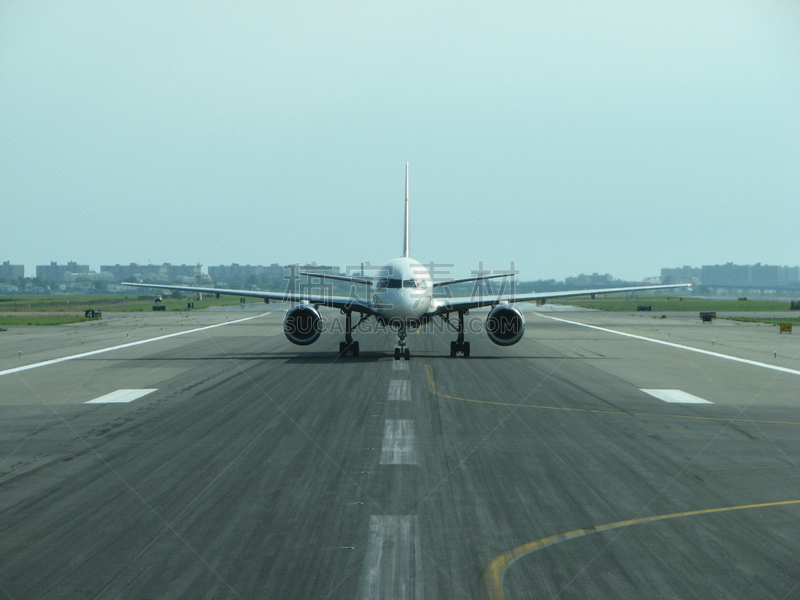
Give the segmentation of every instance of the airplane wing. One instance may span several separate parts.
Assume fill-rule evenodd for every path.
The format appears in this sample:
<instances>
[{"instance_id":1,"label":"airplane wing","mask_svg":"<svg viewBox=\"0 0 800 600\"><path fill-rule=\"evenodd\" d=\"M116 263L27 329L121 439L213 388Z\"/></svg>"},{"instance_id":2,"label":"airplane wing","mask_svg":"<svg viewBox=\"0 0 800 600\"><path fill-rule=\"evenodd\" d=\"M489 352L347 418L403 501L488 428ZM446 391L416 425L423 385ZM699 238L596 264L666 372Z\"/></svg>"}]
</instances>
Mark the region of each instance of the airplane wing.
<instances>
[{"instance_id":1,"label":"airplane wing","mask_svg":"<svg viewBox=\"0 0 800 600\"><path fill-rule=\"evenodd\" d=\"M478 281L511 276L508 274L502 274L498 275L480 276L462 279L451 280L433 283L434 288L442 286L452 285L457 284L468 282Z\"/></svg>"},{"instance_id":2,"label":"airplane wing","mask_svg":"<svg viewBox=\"0 0 800 600\"><path fill-rule=\"evenodd\" d=\"M359 275L347 276L335 275L323 273L301 272L298 274L313 278L319 278L335 280L361 284L372 285L373 283L373 278L368 276L357 276Z\"/></svg>"},{"instance_id":3,"label":"airplane wing","mask_svg":"<svg viewBox=\"0 0 800 600\"><path fill-rule=\"evenodd\" d=\"M506 302L510 304L521 302L527 302L560 298L626 292L632 292L692 287L691 284L675 284L671 285L659 285L613 288L605 288L590 290L584 290L523 294L512 296L488 296L481 298L435 298L434 314L438 315L458 311L465 311L470 309L496 305Z\"/></svg>"},{"instance_id":4,"label":"airplane wing","mask_svg":"<svg viewBox=\"0 0 800 600\"><path fill-rule=\"evenodd\" d=\"M372 302L364 299L341 296L305 294L299 293L290 293L227 289L221 288L211 288L158 284L125 282L121 285L132 287L173 290L218 295L232 295L244 297L251 297L282 302L307 302L311 304L352 311L372 315L376 314Z\"/></svg>"}]
</instances>

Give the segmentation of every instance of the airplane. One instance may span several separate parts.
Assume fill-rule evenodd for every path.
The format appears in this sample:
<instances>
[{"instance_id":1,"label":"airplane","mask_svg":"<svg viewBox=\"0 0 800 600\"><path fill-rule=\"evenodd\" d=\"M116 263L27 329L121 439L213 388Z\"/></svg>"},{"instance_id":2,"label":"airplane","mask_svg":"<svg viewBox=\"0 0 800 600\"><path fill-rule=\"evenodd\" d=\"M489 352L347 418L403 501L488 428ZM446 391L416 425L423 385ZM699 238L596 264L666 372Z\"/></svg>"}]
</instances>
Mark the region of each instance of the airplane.
<instances>
[{"instance_id":1,"label":"airplane","mask_svg":"<svg viewBox=\"0 0 800 600\"><path fill-rule=\"evenodd\" d=\"M366 285L371 289L371 297L366 298L321 294L243 290L124 282L124 286L186 291L222 295L232 295L295 303L286 313L284 319L284 334L291 343L303 346L314 343L320 337L322 320L318 307L324 306L341 310L345 317L345 339L339 345L339 356L359 356L359 342L353 339L352 314L361 315L356 327L373 316L379 323L397 331L398 341L394 351L394 360L410 360L411 354L406 342L407 332L440 317L458 335L450 345L450 356L456 357L461 354L466 358L470 356L470 343L464 337L464 318L472 308L492 307L485 320L486 331L491 341L501 346L510 346L520 341L524 335L525 319L515 303L579 296L595 297L600 294L668 289L690 287L690 284L654 285L586 290L477 297L434 297L433 292L437 287L506 277L510 275L485 275L461 279L434 282L428 269L409 255L409 163L406 163L404 236L402 256L386 263L375 276L328 274L320 273L299 273L303 275ZM452 312L457 314L458 322L455 326L450 319Z\"/></svg>"}]
</instances>

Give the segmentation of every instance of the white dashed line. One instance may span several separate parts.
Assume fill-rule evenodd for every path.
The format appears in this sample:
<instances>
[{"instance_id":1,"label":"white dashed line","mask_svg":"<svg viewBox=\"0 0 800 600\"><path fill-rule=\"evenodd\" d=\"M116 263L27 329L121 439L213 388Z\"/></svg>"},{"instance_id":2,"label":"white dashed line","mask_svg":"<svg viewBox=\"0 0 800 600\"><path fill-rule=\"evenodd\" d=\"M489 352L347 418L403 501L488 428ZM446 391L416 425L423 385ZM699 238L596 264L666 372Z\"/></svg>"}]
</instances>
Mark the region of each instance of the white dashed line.
<instances>
[{"instance_id":1,"label":"white dashed line","mask_svg":"<svg viewBox=\"0 0 800 600\"><path fill-rule=\"evenodd\" d=\"M393 363L392 370L401 371L409 371L409 362L402 360L394 360Z\"/></svg>"},{"instance_id":2,"label":"white dashed line","mask_svg":"<svg viewBox=\"0 0 800 600\"><path fill-rule=\"evenodd\" d=\"M411 401L410 388L410 382L407 380L392 380L389 382L388 399L390 401Z\"/></svg>"},{"instance_id":3,"label":"white dashed line","mask_svg":"<svg viewBox=\"0 0 800 600\"><path fill-rule=\"evenodd\" d=\"M701 404L714 404L711 402L678 389L642 389L640 390L665 402L672 403Z\"/></svg>"},{"instance_id":4,"label":"white dashed line","mask_svg":"<svg viewBox=\"0 0 800 600\"><path fill-rule=\"evenodd\" d=\"M424 596L422 572L422 557L419 530L418 517L405 515L374 515L370 517L369 535L363 573L358 598L362 600L422 600Z\"/></svg>"},{"instance_id":5,"label":"white dashed line","mask_svg":"<svg viewBox=\"0 0 800 600\"><path fill-rule=\"evenodd\" d=\"M392 419L388 419L385 423L384 435L380 461L381 465L417 465L417 460L415 448L414 427L414 420Z\"/></svg>"},{"instance_id":6,"label":"white dashed line","mask_svg":"<svg viewBox=\"0 0 800 600\"><path fill-rule=\"evenodd\" d=\"M156 391L156 389L121 389L86 402L87 403L97 404L112 403L128 403Z\"/></svg>"}]
</instances>

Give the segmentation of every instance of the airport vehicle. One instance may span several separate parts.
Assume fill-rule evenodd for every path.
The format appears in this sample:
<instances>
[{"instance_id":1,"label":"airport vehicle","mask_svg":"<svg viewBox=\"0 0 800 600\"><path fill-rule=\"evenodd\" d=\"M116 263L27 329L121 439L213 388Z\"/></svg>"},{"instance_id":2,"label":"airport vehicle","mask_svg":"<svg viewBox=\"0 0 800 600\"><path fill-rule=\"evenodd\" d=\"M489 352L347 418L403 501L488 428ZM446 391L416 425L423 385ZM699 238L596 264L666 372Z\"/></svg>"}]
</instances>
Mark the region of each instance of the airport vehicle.
<instances>
[{"instance_id":1,"label":"airport vehicle","mask_svg":"<svg viewBox=\"0 0 800 600\"><path fill-rule=\"evenodd\" d=\"M433 296L434 289L440 286L507 277L506 273L435 282L427 268L409 256L409 171L407 162L406 171L404 235L402 256L386 263L378 272L377 276L301 273L301 275L344 281L367 286L371 289L371 297L337 296L322 294L288 293L183 286L123 283L128 286L190 291L220 295L225 294L296 303L284 316L284 333L290 342L299 345L313 344L321 336L323 319L317 307L322 306L340 309L345 316L345 339L339 345L339 355L359 356L359 342L353 339L352 314L356 313L361 316L356 326L373 317L397 332L398 340L394 353L395 360L410 360L410 351L406 342L408 330L440 317L458 335L450 345L450 355L470 357L470 344L464 337L464 318L470 309L492 307L484 323L490 341L502 346L517 344L524 334L525 322L523 314L514 304L520 302L543 301L554 298L689 287L689 284L655 285L575 291L477 297L437 298ZM454 312L459 317L456 325L449 318Z\"/></svg>"}]
</instances>

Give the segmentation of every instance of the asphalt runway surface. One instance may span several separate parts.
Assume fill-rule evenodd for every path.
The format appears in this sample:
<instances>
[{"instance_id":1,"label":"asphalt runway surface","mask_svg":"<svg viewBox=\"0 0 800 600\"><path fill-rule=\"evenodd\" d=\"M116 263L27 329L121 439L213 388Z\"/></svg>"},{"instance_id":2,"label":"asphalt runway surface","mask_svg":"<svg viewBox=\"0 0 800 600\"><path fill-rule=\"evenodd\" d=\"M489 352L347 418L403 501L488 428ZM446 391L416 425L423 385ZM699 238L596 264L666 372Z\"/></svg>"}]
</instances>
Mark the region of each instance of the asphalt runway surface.
<instances>
[{"instance_id":1,"label":"asphalt runway surface","mask_svg":"<svg viewBox=\"0 0 800 600\"><path fill-rule=\"evenodd\" d=\"M240 310L110 316L101 323L45 328L9 328L0 339L0 597L16 599L94 598L469 599L561 598L800 598L800 352L798 334L779 335L774 327L718 321L704 326L695 315L636 315L594 312L528 314L524 340L509 349L493 345L484 334L471 334L472 357L449 357L450 332L410 334L411 361L393 361L394 336L359 333L360 357L337 357L339 335L326 334L308 348L291 345L281 333L281 307L250 304ZM78 356L25 370L18 368Z\"/></svg>"}]
</instances>

